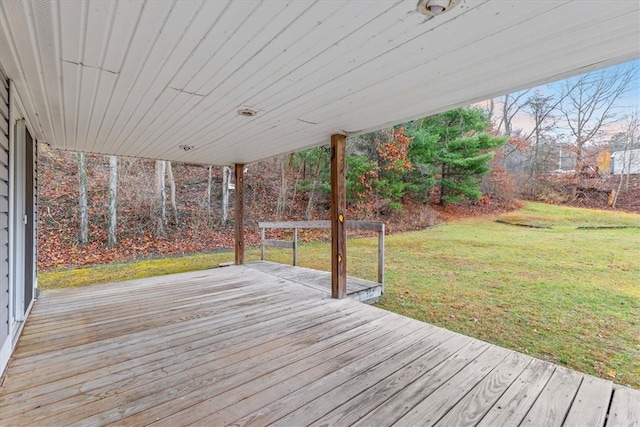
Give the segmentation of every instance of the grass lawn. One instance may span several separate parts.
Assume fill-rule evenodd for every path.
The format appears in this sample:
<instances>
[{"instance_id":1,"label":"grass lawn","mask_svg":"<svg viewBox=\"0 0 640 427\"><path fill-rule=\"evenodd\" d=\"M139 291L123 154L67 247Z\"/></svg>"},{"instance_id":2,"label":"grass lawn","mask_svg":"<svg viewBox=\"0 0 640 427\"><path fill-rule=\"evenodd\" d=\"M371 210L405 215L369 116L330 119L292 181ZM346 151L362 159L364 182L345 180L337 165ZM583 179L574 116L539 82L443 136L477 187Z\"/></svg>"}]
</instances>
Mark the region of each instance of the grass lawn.
<instances>
[{"instance_id":1,"label":"grass lawn","mask_svg":"<svg viewBox=\"0 0 640 427\"><path fill-rule=\"evenodd\" d=\"M640 215L562 207L527 202L523 209L496 217L466 219L422 231L386 236L386 293L377 305L382 308L466 334L543 359L640 389ZM56 270L39 273L39 282L42 288L70 286L208 268L233 258L232 253L216 253L68 270ZM375 280L377 240L372 238L349 240L349 275ZM299 265L319 269L329 269L329 245L325 241L300 245ZM268 253L269 260L290 263L290 251L271 249ZM551 228L530 228L495 222L496 218L514 224L542 226ZM258 259L258 250L250 249L247 260ZM615 227L600 229L578 229L578 227Z\"/></svg>"}]
</instances>

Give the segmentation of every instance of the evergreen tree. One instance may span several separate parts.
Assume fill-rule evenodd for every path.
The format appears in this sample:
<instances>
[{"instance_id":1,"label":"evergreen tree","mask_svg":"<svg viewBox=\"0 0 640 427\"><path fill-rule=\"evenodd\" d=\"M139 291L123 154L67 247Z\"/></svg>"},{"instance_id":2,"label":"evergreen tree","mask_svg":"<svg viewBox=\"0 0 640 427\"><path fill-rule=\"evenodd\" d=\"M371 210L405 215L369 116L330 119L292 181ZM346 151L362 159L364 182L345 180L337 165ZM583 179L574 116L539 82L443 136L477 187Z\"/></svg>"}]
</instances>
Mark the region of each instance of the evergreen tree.
<instances>
[{"instance_id":1,"label":"evergreen tree","mask_svg":"<svg viewBox=\"0 0 640 427\"><path fill-rule=\"evenodd\" d=\"M412 134L414 138L409 151L409 158L415 168L409 177L411 184L410 188L416 197L426 201L431 188L439 186L440 192L440 204L459 201L465 198L475 200L482 196L479 185L480 178L490 171L489 163L495 153L491 149L504 145L506 141L506 137L495 137L485 132L489 125L489 119L483 110L476 108L459 108L425 118L415 123Z\"/></svg>"}]
</instances>

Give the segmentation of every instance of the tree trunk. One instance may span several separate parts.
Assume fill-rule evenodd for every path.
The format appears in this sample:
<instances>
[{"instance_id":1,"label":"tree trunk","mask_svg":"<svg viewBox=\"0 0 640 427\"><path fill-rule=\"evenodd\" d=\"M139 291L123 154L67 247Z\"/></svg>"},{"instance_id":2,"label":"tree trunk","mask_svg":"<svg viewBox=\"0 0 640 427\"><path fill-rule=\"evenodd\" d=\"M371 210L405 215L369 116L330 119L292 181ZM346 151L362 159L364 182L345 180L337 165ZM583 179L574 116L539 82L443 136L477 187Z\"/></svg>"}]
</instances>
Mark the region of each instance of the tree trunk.
<instances>
[{"instance_id":1,"label":"tree trunk","mask_svg":"<svg viewBox=\"0 0 640 427\"><path fill-rule=\"evenodd\" d=\"M628 137L625 141L624 149L623 150L622 165L623 165L618 185L617 190L613 190L614 197L612 202L611 207L615 209L617 201L618 196L621 190L625 176L625 171L626 167L625 162L627 151L629 147L630 142ZM627 170L627 190L628 188L628 178L629 174ZM631 165L630 158L629 163L629 168Z\"/></svg>"},{"instance_id":2,"label":"tree trunk","mask_svg":"<svg viewBox=\"0 0 640 427\"><path fill-rule=\"evenodd\" d=\"M87 186L87 174L84 153L78 152L76 155L78 167L79 200L79 212L80 228L79 236L80 244L84 245L88 244L88 209Z\"/></svg>"},{"instance_id":3,"label":"tree trunk","mask_svg":"<svg viewBox=\"0 0 640 427\"><path fill-rule=\"evenodd\" d=\"M509 95L511 94L506 94L504 97L503 102L503 106L502 104L503 110L502 112L503 116L504 127L505 131L504 134L510 136L511 134L511 122L509 114L510 103L509 102Z\"/></svg>"},{"instance_id":4,"label":"tree trunk","mask_svg":"<svg viewBox=\"0 0 640 427\"><path fill-rule=\"evenodd\" d=\"M305 220L310 220L316 188L318 180L317 178L314 178L311 189L309 192L308 201L305 213Z\"/></svg>"},{"instance_id":5,"label":"tree trunk","mask_svg":"<svg viewBox=\"0 0 640 427\"><path fill-rule=\"evenodd\" d=\"M228 220L229 196L229 188L231 173L231 169L226 166L223 169L222 195L222 224L225 226Z\"/></svg>"},{"instance_id":6,"label":"tree trunk","mask_svg":"<svg viewBox=\"0 0 640 427\"><path fill-rule=\"evenodd\" d=\"M178 214L176 202L176 187L173 173L172 169L172 165L170 161L166 161L166 169L169 183L170 191L170 201L174 222L176 228L178 224Z\"/></svg>"},{"instance_id":7,"label":"tree trunk","mask_svg":"<svg viewBox=\"0 0 640 427\"><path fill-rule=\"evenodd\" d=\"M624 155L625 157L628 152L628 161L626 171L626 181L625 190L629 190L629 186L631 171L632 166L634 158L634 152L633 152L629 149L632 141L630 140L629 139L629 143L625 149L625 153ZM624 176L621 176L621 182L623 177Z\"/></svg>"},{"instance_id":8,"label":"tree trunk","mask_svg":"<svg viewBox=\"0 0 640 427\"><path fill-rule=\"evenodd\" d=\"M206 195L206 205L207 225L210 226L211 224L211 206L212 184L212 166L208 166L208 177Z\"/></svg>"},{"instance_id":9,"label":"tree trunk","mask_svg":"<svg viewBox=\"0 0 640 427\"><path fill-rule=\"evenodd\" d=\"M446 176L446 167L443 163L441 172L442 174L440 181L440 188L439 205L444 207L445 203L445 199L444 194L445 189L444 184L444 180Z\"/></svg>"},{"instance_id":10,"label":"tree trunk","mask_svg":"<svg viewBox=\"0 0 640 427\"><path fill-rule=\"evenodd\" d=\"M579 134L576 141L576 163L574 171L574 182L572 186L571 193L571 200L576 200L578 193L578 188L580 187L581 179L581 175L583 164L583 142Z\"/></svg>"},{"instance_id":11,"label":"tree trunk","mask_svg":"<svg viewBox=\"0 0 640 427\"><path fill-rule=\"evenodd\" d=\"M534 143L532 155L532 162L530 172L530 180L537 176L538 170L539 154L540 134L540 130L537 124L534 130L535 131L534 135L535 135Z\"/></svg>"},{"instance_id":12,"label":"tree trunk","mask_svg":"<svg viewBox=\"0 0 640 427\"><path fill-rule=\"evenodd\" d=\"M166 217L166 191L165 180L166 162L157 159L156 164L156 203L159 205L156 211L157 231L158 235L164 235L166 231L165 229Z\"/></svg>"},{"instance_id":13,"label":"tree trunk","mask_svg":"<svg viewBox=\"0 0 640 427\"><path fill-rule=\"evenodd\" d=\"M494 97L490 99L490 104L488 114L488 118L490 123L494 122L493 121L493 118L495 107Z\"/></svg>"},{"instance_id":14,"label":"tree trunk","mask_svg":"<svg viewBox=\"0 0 640 427\"><path fill-rule=\"evenodd\" d=\"M110 156L109 161L109 170L110 174L109 179L109 220L108 243L111 247L117 245L117 183L118 161L117 156Z\"/></svg>"},{"instance_id":15,"label":"tree trunk","mask_svg":"<svg viewBox=\"0 0 640 427\"><path fill-rule=\"evenodd\" d=\"M320 168L322 163L322 150L319 150L315 168L314 173L313 181L311 189L309 193L307 208L306 207L305 216L306 220L310 220L314 199L316 189L319 179Z\"/></svg>"},{"instance_id":16,"label":"tree trunk","mask_svg":"<svg viewBox=\"0 0 640 427\"><path fill-rule=\"evenodd\" d=\"M293 186L293 192L289 208L289 217L291 217L293 212L294 207L297 194L297 190L299 178L299 176L296 176L295 179Z\"/></svg>"},{"instance_id":17,"label":"tree trunk","mask_svg":"<svg viewBox=\"0 0 640 427\"><path fill-rule=\"evenodd\" d=\"M286 205L286 201L288 190L287 168L287 164L284 157L280 159L281 171L281 182L277 202L277 207L276 216L278 220L283 216L285 209Z\"/></svg>"}]
</instances>

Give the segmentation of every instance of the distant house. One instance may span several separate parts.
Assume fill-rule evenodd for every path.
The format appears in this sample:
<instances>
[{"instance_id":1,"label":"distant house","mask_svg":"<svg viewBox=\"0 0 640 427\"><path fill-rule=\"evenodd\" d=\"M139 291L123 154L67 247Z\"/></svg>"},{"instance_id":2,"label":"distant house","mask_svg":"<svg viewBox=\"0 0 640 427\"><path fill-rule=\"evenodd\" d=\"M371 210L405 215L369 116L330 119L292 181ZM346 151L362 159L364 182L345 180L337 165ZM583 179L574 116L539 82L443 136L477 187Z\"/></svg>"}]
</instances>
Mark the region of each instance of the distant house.
<instances>
[{"instance_id":1,"label":"distant house","mask_svg":"<svg viewBox=\"0 0 640 427\"><path fill-rule=\"evenodd\" d=\"M611 156L611 173L615 175L625 173L636 174L640 174L640 149L632 149L634 150L620 151L613 152Z\"/></svg>"}]
</instances>

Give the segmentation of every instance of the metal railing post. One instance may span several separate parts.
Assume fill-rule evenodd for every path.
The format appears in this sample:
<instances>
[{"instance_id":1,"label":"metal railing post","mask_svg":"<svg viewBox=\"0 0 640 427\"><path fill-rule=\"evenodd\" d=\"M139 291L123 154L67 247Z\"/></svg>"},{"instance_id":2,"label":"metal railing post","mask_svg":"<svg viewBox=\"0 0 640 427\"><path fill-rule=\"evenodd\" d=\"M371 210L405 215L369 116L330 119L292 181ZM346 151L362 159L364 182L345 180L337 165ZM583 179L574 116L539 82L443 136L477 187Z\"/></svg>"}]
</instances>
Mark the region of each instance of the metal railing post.
<instances>
[{"instance_id":1,"label":"metal railing post","mask_svg":"<svg viewBox=\"0 0 640 427\"><path fill-rule=\"evenodd\" d=\"M293 266L297 266L298 262L298 228L294 228L293 241Z\"/></svg>"},{"instance_id":2,"label":"metal railing post","mask_svg":"<svg viewBox=\"0 0 640 427\"><path fill-rule=\"evenodd\" d=\"M379 232L378 233L378 283L382 284L382 290L384 293L384 263L385 241L385 227L384 223L383 223Z\"/></svg>"}]
</instances>

